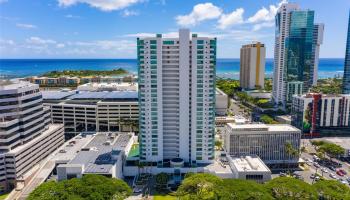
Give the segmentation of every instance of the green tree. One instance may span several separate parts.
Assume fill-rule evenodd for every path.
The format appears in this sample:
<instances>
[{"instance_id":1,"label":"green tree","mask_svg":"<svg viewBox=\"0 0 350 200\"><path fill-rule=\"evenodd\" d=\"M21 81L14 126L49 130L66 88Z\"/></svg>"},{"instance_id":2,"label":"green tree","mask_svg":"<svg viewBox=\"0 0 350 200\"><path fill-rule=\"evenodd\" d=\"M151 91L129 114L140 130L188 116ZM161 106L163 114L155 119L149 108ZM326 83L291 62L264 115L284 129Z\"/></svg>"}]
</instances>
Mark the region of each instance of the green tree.
<instances>
[{"instance_id":1,"label":"green tree","mask_svg":"<svg viewBox=\"0 0 350 200\"><path fill-rule=\"evenodd\" d=\"M266 124L276 124L279 122L277 122L271 117L268 115L264 114L260 116L260 121Z\"/></svg>"},{"instance_id":2,"label":"green tree","mask_svg":"<svg viewBox=\"0 0 350 200\"><path fill-rule=\"evenodd\" d=\"M81 179L75 178L68 180L57 182L50 181L42 184L38 187L29 195L28 200L56 200L71 199L76 200L80 199L89 200L121 200L131 195L132 191L131 189L124 181L99 175L84 175Z\"/></svg>"},{"instance_id":3,"label":"green tree","mask_svg":"<svg viewBox=\"0 0 350 200\"><path fill-rule=\"evenodd\" d=\"M345 185L337 181L333 180L322 180L317 182L312 186L315 188L319 195L319 198L322 199L328 200L339 199L350 200L350 188Z\"/></svg>"},{"instance_id":4,"label":"green tree","mask_svg":"<svg viewBox=\"0 0 350 200\"><path fill-rule=\"evenodd\" d=\"M176 192L176 194L180 199L193 200L205 199L207 200L212 199L216 199L218 195L217 186L222 183L222 179L221 179L214 175L205 173L198 173L200 174L195 174L188 177L183 180L182 184L181 184Z\"/></svg>"},{"instance_id":5,"label":"green tree","mask_svg":"<svg viewBox=\"0 0 350 200\"><path fill-rule=\"evenodd\" d=\"M266 183L266 187L270 192L275 199L282 200L290 200L303 199L314 200L318 199L317 193L315 189L309 184L300 180L294 178L286 177L279 177L274 179L273 179Z\"/></svg>"},{"instance_id":6,"label":"green tree","mask_svg":"<svg viewBox=\"0 0 350 200\"><path fill-rule=\"evenodd\" d=\"M321 145L319 149L322 151L323 151L330 157L338 157L342 155L344 155L345 151L345 149L338 145L333 143L326 143L322 145Z\"/></svg>"},{"instance_id":7,"label":"green tree","mask_svg":"<svg viewBox=\"0 0 350 200\"><path fill-rule=\"evenodd\" d=\"M156 186L158 190L162 190L166 189L168 181L168 175L165 173L160 173L158 174L157 174L155 178L156 182Z\"/></svg>"},{"instance_id":8,"label":"green tree","mask_svg":"<svg viewBox=\"0 0 350 200\"><path fill-rule=\"evenodd\" d=\"M216 87L223 91L226 94L232 98L239 89L239 81L235 80L227 79L217 79L216 82Z\"/></svg>"},{"instance_id":9,"label":"green tree","mask_svg":"<svg viewBox=\"0 0 350 200\"><path fill-rule=\"evenodd\" d=\"M226 200L268 200L273 199L273 198L266 188L261 184L259 184L253 181L242 180L238 179L224 179L222 183L218 187L218 195L219 199Z\"/></svg>"},{"instance_id":10,"label":"green tree","mask_svg":"<svg viewBox=\"0 0 350 200\"><path fill-rule=\"evenodd\" d=\"M293 147L291 143L290 142L286 142L285 145L285 150L288 155L292 158L294 158L299 155L299 151ZM290 168L288 164L288 170L289 172L289 168Z\"/></svg>"},{"instance_id":11,"label":"green tree","mask_svg":"<svg viewBox=\"0 0 350 200\"><path fill-rule=\"evenodd\" d=\"M342 85L342 79L340 78L330 78L326 79L319 79L317 85L312 87L309 92L313 92L327 94L340 94L343 92L341 91Z\"/></svg>"},{"instance_id":12,"label":"green tree","mask_svg":"<svg viewBox=\"0 0 350 200\"><path fill-rule=\"evenodd\" d=\"M221 149L222 149L223 143L223 142L219 140L215 140L215 144L216 148Z\"/></svg>"},{"instance_id":13,"label":"green tree","mask_svg":"<svg viewBox=\"0 0 350 200\"><path fill-rule=\"evenodd\" d=\"M270 78L266 78L264 84L264 90L267 91L271 92L272 90L272 79Z\"/></svg>"}]
</instances>

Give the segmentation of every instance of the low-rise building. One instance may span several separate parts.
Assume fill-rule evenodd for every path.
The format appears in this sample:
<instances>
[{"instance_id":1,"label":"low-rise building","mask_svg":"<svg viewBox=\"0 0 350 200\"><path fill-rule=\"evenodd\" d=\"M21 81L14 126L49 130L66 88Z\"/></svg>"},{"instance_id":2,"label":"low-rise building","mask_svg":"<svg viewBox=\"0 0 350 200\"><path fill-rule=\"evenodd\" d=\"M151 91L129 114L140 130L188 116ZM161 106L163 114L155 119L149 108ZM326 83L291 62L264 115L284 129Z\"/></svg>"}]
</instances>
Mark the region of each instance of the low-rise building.
<instances>
[{"instance_id":1,"label":"low-rise building","mask_svg":"<svg viewBox=\"0 0 350 200\"><path fill-rule=\"evenodd\" d=\"M292 148L298 151L300 147L300 142L301 134L300 130L290 125L286 125L280 124L276 125L256 124L234 124L230 123L226 125L226 129L224 132L224 148L229 155L233 157L237 157L255 155L259 156L271 169L277 169L287 167L296 167L299 159L299 155L295 155L289 154L285 144L291 144Z\"/></svg>"},{"instance_id":2,"label":"low-rise building","mask_svg":"<svg viewBox=\"0 0 350 200\"><path fill-rule=\"evenodd\" d=\"M127 74L129 75L115 76L93 76L79 77L63 76L55 78L56 77L43 77L33 76L21 79L23 81L28 81L35 84L46 87L51 87L78 86L79 84L94 83L123 83L121 82L133 83L137 81L137 76L136 76L132 74Z\"/></svg>"},{"instance_id":3,"label":"low-rise building","mask_svg":"<svg viewBox=\"0 0 350 200\"><path fill-rule=\"evenodd\" d=\"M138 93L135 91L123 91L99 92L52 91L43 91L44 105L50 108L51 112L51 118L54 123L64 123L66 138L70 138L81 132L90 132L123 131L121 132L137 131L138 127L139 110L138 103Z\"/></svg>"},{"instance_id":4,"label":"low-rise building","mask_svg":"<svg viewBox=\"0 0 350 200\"><path fill-rule=\"evenodd\" d=\"M280 116L276 116L275 119L276 121L282 124L287 124L291 125L291 119L292 121L291 115L278 115Z\"/></svg>"},{"instance_id":5,"label":"low-rise building","mask_svg":"<svg viewBox=\"0 0 350 200\"><path fill-rule=\"evenodd\" d=\"M65 164L61 164L57 166L57 177L58 181L74 178L81 178L85 174L97 174L115 178L123 178L123 164L126 156L129 152L131 148L134 141L134 135L130 133L115 133L111 132L109 133L98 133L93 136L87 145L83 146L75 156ZM79 137L85 137L83 135ZM60 151L64 153L66 151Z\"/></svg>"},{"instance_id":6,"label":"low-rise building","mask_svg":"<svg viewBox=\"0 0 350 200\"><path fill-rule=\"evenodd\" d=\"M137 91L138 89L138 84L136 83L130 83L124 82L118 83L120 82L115 82L113 83L88 83L78 86L77 89L79 91Z\"/></svg>"},{"instance_id":7,"label":"low-rise building","mask_svg":"<svg viewBox=\"0 0 350 200\"><path fill-rule=\"evenodd\" d=\"M216 99L215 103L216 107L215 106L216 111L216 115L218 116L222 116L226 115L228 106L228 102L229 100L227 94L226 94L222 91L220 89L216 88Z\"/></svg>"},{"instance_id":8,"label":"low-rise building","mask_svg":"<svg viewBox=\"0 0 350 200\"><path fill-rule=\"evenodd\" d=\"M336 136L334 135L342 136L350 134L350 95L327 95L315 93L310 93L304 95L296 96L298 95L293 96L292 112L292 125L302 130L304 136Z\"/></svg>"},{"instance_id":9,"label":"low-rise building","mask_svg":"<svg viewBox=\"0 0 350 200\"><path fill-rule=\"evenodd\" d=\"M233 176L233 178L237 179L248 180L257 181L255 182L262 183L268 181L271 179L271 171L258 156L249 156L235 157L227 156L228 162L232 170Z\"/></svg>"},{"instance_id":10,"label":"low-rise building","mask_svg":"<svg viewBox=\"0 0 350 200\"><path fill-rule=\"evenodd\" d=\"M216 126L221 127L222 127L229 123L241 124L245 124L249 122L249 120L243 117L233 116L221 116L219 117L215 117L215 122Z\"/></svg>"}]
</instances>

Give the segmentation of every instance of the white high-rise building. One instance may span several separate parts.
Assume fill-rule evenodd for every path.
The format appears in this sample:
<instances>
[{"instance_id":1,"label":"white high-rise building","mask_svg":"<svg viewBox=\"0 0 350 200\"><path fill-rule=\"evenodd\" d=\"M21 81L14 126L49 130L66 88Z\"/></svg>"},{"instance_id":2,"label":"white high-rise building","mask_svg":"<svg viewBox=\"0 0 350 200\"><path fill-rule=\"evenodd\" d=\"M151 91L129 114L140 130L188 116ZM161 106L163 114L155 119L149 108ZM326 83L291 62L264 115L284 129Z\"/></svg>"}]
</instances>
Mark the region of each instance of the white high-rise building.
<instances>
[{"instance_id":1,"label":"white high-rise building","mask_svg":"<svg viewBox=\"0 0 350 200\"><path fill-rule=\"evenodd\" d=\"M317 74L319 53L320 45L322 45L324 24L314 24L314 11L310 10L301 10L297 4L291 3L284 3L278 10L276 18L275 44L273 86L273 98L276 104L286 105L292 102L292 95L306 93L312 85L315 85L317 81Z\"/></svg>"},{"instance_id":2,"label":"white high-rise building","mask_svg":"<svg viewBox=\"0 0 350 200\"><path fill-rule=\"evenodd\" d=\"M212 161L214 157L214 131L215 109L215 79L216 57L216 38L199 37L195 34L190 35L189 29L180 29L178 38L162 38L162 34L157 34L156 37L138 38L139 89L140 127L140 160L148 162L156 162L160 165L165 165L172 159L178 161L182 159L185 163L195 164L198 163L207 163Z\"/></svg>"},{"instance_id":3,"label":"white high-rise building","mask_svg":"<svg viewBox=\"0 0 350 200\"><path fill-rule=\"evenodd\" d=\"M61 145L64 143L64 130L62 124L50 124L50 113L49 109L43 107L42 100L42 96L39 90L39 86L28 82L22 82L0 81L0 184L5 191L14 188L19 183L26 184L30 179L33 172L31 169Z\"/></svg>"}]
</instances>

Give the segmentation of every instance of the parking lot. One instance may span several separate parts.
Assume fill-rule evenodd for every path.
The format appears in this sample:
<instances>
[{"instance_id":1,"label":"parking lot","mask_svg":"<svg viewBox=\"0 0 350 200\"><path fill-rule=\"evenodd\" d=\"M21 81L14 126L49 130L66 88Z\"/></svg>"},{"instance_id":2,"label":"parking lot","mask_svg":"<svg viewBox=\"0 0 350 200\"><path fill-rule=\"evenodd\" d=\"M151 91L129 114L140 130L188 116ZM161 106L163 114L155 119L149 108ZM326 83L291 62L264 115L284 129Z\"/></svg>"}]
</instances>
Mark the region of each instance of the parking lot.
<instances>
[{"instance_id":1,"label":"parking lot","mask_svg":"<svg viewBox=\"0 0 350 200\"><path fill-rule=\"evenodd\" d=\"M314 156L316 152L315 151L314 147L310 144L309 140L303 139L301 145L306 147L307 152L301 154L301 158L306 162L302 168L304 170L296 171L293 174L306 182L310 183L310 184L314 183L322 178L329 180L337 180L349 186L350 182L349 175L350 163L346 162L335 159L330 160L328 159L323 161ZM274 174L273 177L281 176L279 174Z\"/></svg>"}]
</instances>

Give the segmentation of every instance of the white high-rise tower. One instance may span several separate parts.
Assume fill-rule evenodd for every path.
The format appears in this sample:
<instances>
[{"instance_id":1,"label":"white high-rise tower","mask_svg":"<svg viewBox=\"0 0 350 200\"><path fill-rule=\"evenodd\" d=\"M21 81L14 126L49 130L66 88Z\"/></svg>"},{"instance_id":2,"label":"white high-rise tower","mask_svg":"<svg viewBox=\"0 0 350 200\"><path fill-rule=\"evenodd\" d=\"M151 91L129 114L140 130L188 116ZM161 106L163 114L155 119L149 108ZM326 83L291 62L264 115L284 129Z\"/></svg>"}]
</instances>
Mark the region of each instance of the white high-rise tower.
<instances>
[{"instance_id":1,"label":"white high-rise tower","mask_svg":"<svg viewBox=\"0 0 350 200\"><path fill-rule=\"evenodd\" d=\"M216 38L200 37L193 33L191 38L189 29L180 29L178 38L162 38L162 34L157 34L156 37L138 38L139 91L140 127L140 157L141 161L152 162L162 165L175 158L179 160L180 157L186 163L192 164L201 163L207 163L214 159L214 131L215 109L215 79L216 57Z\"/></svg>"}]
</instances>

